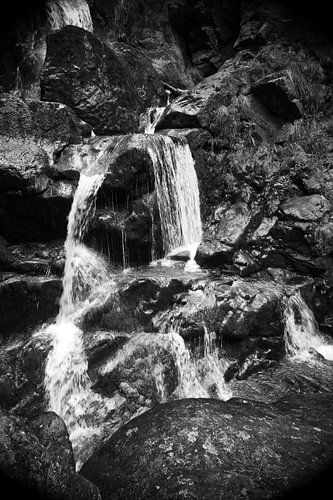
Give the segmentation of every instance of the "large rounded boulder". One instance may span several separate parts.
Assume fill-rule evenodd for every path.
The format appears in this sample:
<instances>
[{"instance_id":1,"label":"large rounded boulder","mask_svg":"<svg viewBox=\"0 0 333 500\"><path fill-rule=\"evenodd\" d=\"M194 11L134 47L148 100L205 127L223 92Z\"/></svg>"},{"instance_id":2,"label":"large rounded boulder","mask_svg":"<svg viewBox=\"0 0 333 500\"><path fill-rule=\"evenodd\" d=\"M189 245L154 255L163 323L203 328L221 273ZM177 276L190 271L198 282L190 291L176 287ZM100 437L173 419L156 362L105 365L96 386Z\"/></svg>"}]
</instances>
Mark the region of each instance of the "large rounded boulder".
<instances>
[{"instance_id":1,"label":"large rounded boulder","mask_svg":"<svg viewBox=\"0 0 333 500\"><path fill-rule=\"evenodd\" d=\"M132 420L114 434L108 442L88 460L81 471L84 476L98 485L103 499L200 499L255 499L282 498L294 488L304 485L330 464L332 457L333 430L332 421L332 401L325 399L319 402L318 395L306 398L286 399L271 405L244 400L234 399L224 402L208 399L190 399L171 402L159 406Z\"/></svg>"}]
</instances>

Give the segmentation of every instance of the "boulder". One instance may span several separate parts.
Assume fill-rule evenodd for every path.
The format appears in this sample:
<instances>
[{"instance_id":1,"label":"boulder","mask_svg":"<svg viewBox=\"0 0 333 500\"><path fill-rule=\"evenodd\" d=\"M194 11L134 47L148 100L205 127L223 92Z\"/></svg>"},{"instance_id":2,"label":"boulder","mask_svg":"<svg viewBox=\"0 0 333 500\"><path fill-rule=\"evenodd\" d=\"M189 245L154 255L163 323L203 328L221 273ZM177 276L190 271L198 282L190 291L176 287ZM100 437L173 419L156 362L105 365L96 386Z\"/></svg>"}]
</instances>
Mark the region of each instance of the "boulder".
<instances>
[{"instance_id":1,"label":"boulder","mask_svg":"<svg viewBox=\"0 0 333 500\"><path fill-rule=\"evenodd\" d=\"M24 101L16 95L4 93L0 95L0 136L20 141L27 141L32 142L42 148L48 153L51 163L55 156L62 148L68 144L80 144L83 138L91 134L91 127L78 118L78 117L69 107L64 104L28 99Z\"/></svg>"},{"instance_id":2,"label":"boulder","mask_svg":"<svg viewBox=\"0 0 333 500\"><path fill-rule=\"evenodd\" d=\"M203 325L227 341L239 340L250 337L282 337L284 332L284 323L282 311L283 302L287 292L283 287L268 281L256 281L248 282L230 277L225 279L208 281L202 280L192 286L189 291L175 297L173 307L157 311L152 319L155 328L159 331L169 331L170 325L176 320L179 326L179 332L185 339L203 335Z\"/></svg>"},{"instance_id":3,"label":"boulder","mask_svg":"<svg viewBox=\"0 0 333 500\"><path fill-rule=\"evenodd\" d=\"M32 134L36 141L49 152L51 157L57 154L68 144L80 144L82 139L91 135L92 128L78 117L71 108L61 103L49 102L34 100L27 100L27 103L33 115L34 127L34 133Z\"/></svg>"},{"instance_id":4,"label":"boulder","mask_svg":"<svg viewBox=\"0 0 333 500\"><path fill-rule=\"evenodd\" d=\"M45 276L50 274L55 275L62 276L65 261L64 248L64 241L62 240L45 243L36 243L36 242L28 244L6 246L7 254L7 259L9 259L9 253L10 255L10 265L4 270L13 271L19 274L25 274L30 276L35 275L43 275Z\"/></svg>"},{"instance_id":5,"label":"boulder","mask_svg":"<svg viewBox=\"0 0 333 500\"><path fill-rule=\"evenodd\" d=\"M268 110L286 120L287 121L293 121L302 117L302 109L301 104L297 97L295 86L291 72L287 70L283 70L263 77L252 86L252 93L265 105Z\"/></svg>"},{"instance_id":6,"label":"boulder","mask_svg":"<svg viewBox=\"0 0 333 500\"><path fill-rule=\"evenodd\" d=\"M49 351L51 347L51 338L43 331L38 335L32 336L28 333L20 332L20 336L14 336L5 340L1 349L0 364L0 407L5 411L11 411L18 415L29 418L34 418L42 413L45 409L46 398L44 382L45 374L45 362Z\"/></svg>"},{"instance_id":7,"label":"boulder","mask_svg":"<svg viewBox=\"0 0 333 500\"><path fill-rule=\"evenodd\" d=\"M310 397L297 396L286 398L274 404L257 403L246 399L232 399L226 402L209 399L190 399L171 402L161 405L130 421L112 436L87 462L80 471L84 476L99 486L103 499L116 498L138 499L151 498L161 499L178 498L206 499L213 498L255 498L259 499L283 497L298 487L304 486L331 465L333 437L332 416L332 397L314 395ZM330 484L327 477L325 486Z\"/></svg>"},{"instance_id":8,"label":"boulder","mask_svg":"<svg viewBox=\"0 0 333 500\"><path fill-rule=\"evenodd\" d=\"M45 151L40 147L28 140L22 141L14 139L0 139L0 191L19 191L34 194L39 194L46 190L49 182L48 175L49 160Z\"/></svg>"},{"instance_id":9,"label":"boulder","mask_svg":"<svg viewBox=\"0 0 333 500\"><path fill-rule=\"evenodd\" d=\"M13 486L15 490L21 493L34 495L34 498L86 500L90 499L97 500L101 498L97 487L75 472L75 464L72 449L64 422L54 413L44 413L31 422L15 417L9 416L0 412L0 446L1 450L0 469L4 483Z\"/></svg>"},{"instance_id":10,"label":"boulder","mask_svg":"<svg viewBox=\"0 0 333 500\"><path fill-rule=\"evenodd\" d=\"M42 99L64 103L71 107L83 120L89 123L97 134L112 134L124 132L134 132L137 128L139 116L149 105L158 104L158 100L163 93L161 84L149 61L140 52L120 44L106 45L89 32L75 26L67 26L62 29L50 34L48 38L48 47L46 59L41 75L41 83Z\"/></svg>"},{"instance_id":11,"label":"boulder","mask_svg":"<svg viewBox=\"0 0 333 500\"><path fill-rule=\"evenodd\" d=\"M331 204L324 196L317 194L306 196L289 198L282 202L280 206L281 211L285 217L295 219L301 221L319 221L331 208Z\"/></svg>"},{"instance_id":12,"label":"boulder","mask_svg":"<svg viewBox=\"0 0 333 500\"><path fill-rule=\"evenodd\" d=\"M56 315L58 310L58 301L60 297L62 287L60 278L50 277L51 278L20 276L19 275L3 280L0 284L0 327L2 338L14 333L21 333L34 326L47 320L51 317Z\"/></svg>"},{"instance_id":13,"label":"boulder","mask_svg":"<svg viewBox=\"0 0 333 500\"><path fill-rule=\"evenodd\" d=\"M259 221L257 215L244 203L240 202L230 206L223 204L215 210L214 214L211 219L207 224L195 258L199 265L206 266L215 266L230 261L232 253L236 247L240 245L246 238L247 232L251 227L256 225Z\"/></svg>"},{"instance_id":14,"label":"boulder","mask_svg":"<svg viewBox=\"0 0 333 500\"><path fill-rule=\"evenodd\" d=\"M191 277L184 273L175 278L171 276L167 277L159 276L158 277L146 275L135 277L129 276L129 279L124 280L120 279L119 286L117 293L111 292L109 297L101 308L90 312L85 318L84 323L85 328L92 329L99 329L130 333L134 331L146 329L146 331L154 329L152 320L158 312L167 308L175 299L177 295L187 290L191 287L192 281Z\"/></svg>"},{"instance_id":15,"label":"boulder","mask_svg":"<svg viewBox=\"0 0 333 500\"><path fill-rule=\"evenodd\" d=\"M202 100L191 93L186 93L174 100L167 109L165 114L158 123L157 130L168 128L195 128L200 126L198 118L198 114L202 106Z\"/></svg>"},{"instance_id":16,"label":"boulder","mask_svg":"<svg viewBox=\"0 0 333 500\"><path fill-rule=\"evenodd\" d=\"M33 114L27 103L15 95L7 93L2 93L0 96L0 135L10 137L16 139L29 137L32 133L34 129L34 125Z\"/></svg>"}]
</instances>

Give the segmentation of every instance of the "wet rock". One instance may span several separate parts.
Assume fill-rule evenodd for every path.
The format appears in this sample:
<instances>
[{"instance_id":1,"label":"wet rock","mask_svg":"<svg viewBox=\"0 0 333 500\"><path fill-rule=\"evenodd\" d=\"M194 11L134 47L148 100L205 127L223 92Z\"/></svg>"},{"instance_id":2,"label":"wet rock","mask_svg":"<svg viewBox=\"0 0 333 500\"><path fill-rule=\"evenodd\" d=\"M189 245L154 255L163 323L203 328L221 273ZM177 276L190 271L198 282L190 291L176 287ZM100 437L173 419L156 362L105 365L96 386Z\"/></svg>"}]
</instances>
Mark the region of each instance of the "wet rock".
<instances>
[{"instance_id":1,"label":"wet rock","mask_svg":"<svg viewBox=\"0 0 333 500\"><path fill-rule=\"evenodd\" d=\"M246 237L247 232L251 225L255 225L257 217L248 207L245 203L239 203L229 207L223 204L215 210L214 215L205 228L202 241L197 251L196 260L199 265L205 266L222 264L230 259L233 249L243 241Z\"/></svg>"},{"instance_id":2,"label":"wet rock","mask_svg":"<svg viewBox=\"0 0 333 500\"><path fill-rule=\"evenodd\" d=\"M87 352L88 360L88 370L95 370L98 365L107 358L116 353L118 349L122 347L128 340L129 338L127 334L123 333L116 334L108 331L99 331L95 332L89 332L84 335L85 347Z\"/></svg>"},{"instance_id":3,"label":"wet rock","mask_svg":"<svg viewBox=\"0 0 333 500\"><path fill-rule=\"evenodd\" d=\"M149 331L153 328L152 319L157 312L166 308L175 300L178 294L189 289L192 282L191 277L185 275L176 277L160 277L146 276L134 278L130 276L119 283L119 289L116 293L111 292L110 296L102 307L95 311L93 311L86 316L84 323L87 328L99 329L130 333L137 330L141 331L145 329Z\"/></svg>"},{"instance_id":4,"label":"wet rock","mask_svg":"<svg viewBox=\"0 0 333 500\"><path fill-rule=\"evenodd\" d=\"M5 93L0 95L0 136L8 136L16 139L21 138L25 138L32 133L34 126L33 115L27 103L15 95Z\"/></svg>"},{"instance_id":5,"label":"wet rock","mask_svg":"<svg viewBox=\"0 0 333 500\"><path fill-rule=\"evenodd\" d=\"M7 481L12 481L17 486L38 497L55 499L60 497L64 499L92 499L97 500L101 498L97 487L75 472L75 464L72 449L64 422L54 413L49 412L41 415L31 422L15 417L10 417L3 413L0 414L0 446L2 450L0 461L0 471L6 477Z\"/></svg>"},{"instance_id":6,"label":"wet rock","mask_svg":"<svg viewBox=\"0 0 333 500\"><path fill-rule=\"evenodd\" d=\"M19 339L15 336L4 339L0 351L0 405L3 410L13 412L18 415L28 418L34 418L42 413L46 407L46 399L44 383L45 371L45 362L49 351L51 347L51 339L44 330L40 335L33 336L21 332Z\"/></svg>"},{"instance_id":7,"label":"wet rock","mask_svg":"<svg viewBox=\"0 0 333 500\"><path fill-rule=\"evenodd\" d=\"M179 250L181 249L174 251L169 254L168 257L169 258L172 260L185 261L189 260L191 256L189 250Z\"/></svg>"},{"instance_id":8,"label":"wet rock","mask_svg":"<svg viewBox=\"0 0 333 500\"><path fill-rule=\"evenodd\" d=\"M93 389L104 396L111 397L118 393L126 400L126 406L123 410L123 419L126 421L138 411L145 411L153 405L161 402L171 395L176 388L178 381L177 369L175 364L174 355L171 350L167 335L156 333L138 333L127 339L127 343L113 355L107 357L96 367L91 372L93 383Z\"/></svg>"},{"instance_id":9,"label":"wet rock","mask_svg":"<svg viewBox=\"0 0 333 500\"><path fill-rule=\"evenodd\" d=\"M186 128L182 129L164 129L159 132L166 135L173 137L184 137L189 145L192 153L199 148L206 145L211 136L208 131L200 128Z\"/></svg>"},{"instance_id":10,"label":"wet rock","mask_svg":"<svg viewBox=\"0 0 333 500\"><path fill-rule=\"evenodd\" d=\"M319 220L331 209L331 205L324 196L317 194L307 196L290 198L284 201L280 206L282 213L287 217L302 221L315 221Z\"/></svg>"},{"instance_id":11,"label":"wet rock","mask_svg":"<svg viewBox=\"0 0 333 500\"><path fill-rule=\"evenodd\" d=\"M28 100L27 102L33 115L34 127L34 131L33 135L38 142L49 152L50 156L56 155L61 151L63 147L69 144L77 144L81 143L83 138L90 136L92 128L86 123L78 118L72 109L64 104L33 100Z\"/></svg>"},{"instance_id":12,"label":"wet rock","mask_svg":"<svg viewBox=\"0 0 333 500\"><path fill-rule=\"evenodd\" d=\"M50 160L65 146L69 144L79 144L83 138L90 135L91 131L91 127L78 118L78 116L66 105L53 102L47 102L30 99L24 101L20 98L12 94L0 94L0 135L4 137L19 140L32 142L45 150L48 154Z\"/></svg>"},{"instance_id":13,"label":"wet rock","mask_svg":"<svg viewBox=\"0 0 333 500\"><path fill-rule=\"evenodd\" d=\"M264 77L253 85L252 90L254 94L272 113L276 114L287 121L293 121L302 117L302 109L300 101L297 99L297 95L291 72L286 70L285 70Z\"/></svg>"},{"instance_id":14,"label":"wet rock","mask_svg":"<svg viewBox=\"0 0 333 500\"><path fill-rule=\"evenodd\" d=\"M157 129L172 128L176 129L179 128L195 128L200 126L198 115L202 105L202 100L186 92L184 95L179 97L171 103L158 125Z\"/></svg>"},{"instance_id":15,"label":"wet rock","mask_svg":"<svg viewBox=\"0 0 333 500\"><path fill-rule=\"evenodd\" d=\"M46 60L41 76L42 99L64 103L71 107L83 120L89 123L97 134L132 132L136 130L139 116L149 105L158 104L159 97L163 94L161 83L149 62L139 51L123 45L105 45L92 34L74 26L68 26L48 36L48 48Z\"/></svg>"},{"instance_id":16,"label":"wet rock","mask_svg":"<svg viewBox=\"0 0 333 500\"><path fill-rule=\"evenodd\" d=\"M283 337L284 323L282 312L282 306L286 292L283 287L271 282L259 281L246 282L242 280L231 278L229 284L213 280L209 282L201 281L193 285L187 293L183 293L175 298L173 307L166 310L157 311L153 319L154 327L162 332L164 327L168 332L169 325L176 320L179 326L179 332L185 338L189 338L202 335L204 325L223 339L234 340L244 339L248 337Z\"/></svg>"},{"instance_id":17,"label":"wet rock","mask_svg":"<svg viewBox=\"0 0 333 500\"><path fill-rule=\"evenodd\" d=\"M0 298L1 296L0 316L1 332L3 337L13 333L20 333L36 325L45 321L56 314L58 310L58 302L61 292L61 279L52 277L48 278L19 276L6 279L0 283Z\"/></svg>"},{"instance_id":18,"label":"wet rock","mask_svg":"<svg viewBox=\"0 0 333 500\"><path fill-rule=\"evenodd\" d=\"M47 243L38 243L34 242L29 244L15 245L7 246L7 251L10 252L11 258L11 265L5 270L12 270L19 274L36 275L45 275L43 276L53 275L62 276L65 261L64 248L64 240Z\"/></svg>"},{"instance_id":19,"label":"wet rock","mask_svg":"<svg viewBox=\"0 0 333 500\"><path fill-rule=\"evenodd\" d=\"M303 486L330 465L332 457L331 449L333 438L333 431L330 416L332 412L331 398L326 400L317 396L303 398L287 398L276 404L264 404L242 399L232 399L226 402L211 400L182 400L164 404L132 420L114 434L108 442L90 458L81 471L83 475L98 485L104 499L115 495L136 498L213 498L217 495L239 499L245 493L252 498L272 498L285 495L296 487ZM241 456L242 468L238 464ZM322 407L317 403L323 401Z\"/></svg>"},{"instance_id":20,"label":"wet rock","mask_svg":"<svg viewBox=\"0 0 333 500\"><path fill-rule=\"evenodd\" d=\"M47 188L49 181L47 174L48 174L49 161L46 153L43 149L29 141L20 141L13 139L4 139L2 138L0 142L0 173L1 191L21 191L36 194L40 194Z\"/></svg>"}]
</instances>

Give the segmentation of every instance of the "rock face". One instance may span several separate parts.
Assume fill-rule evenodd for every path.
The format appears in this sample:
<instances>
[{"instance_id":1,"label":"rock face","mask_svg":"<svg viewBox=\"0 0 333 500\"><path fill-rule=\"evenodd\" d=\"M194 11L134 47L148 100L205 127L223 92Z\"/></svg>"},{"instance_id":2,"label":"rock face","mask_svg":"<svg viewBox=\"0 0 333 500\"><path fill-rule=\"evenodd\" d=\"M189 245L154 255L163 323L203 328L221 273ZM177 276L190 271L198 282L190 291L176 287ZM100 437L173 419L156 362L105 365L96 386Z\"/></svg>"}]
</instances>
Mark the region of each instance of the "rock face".
<instances>
[{"instance_id":1,"label":"rock face","mask_svg":"<svg viewBox=\"0 0 333 500\"><path fill-rule=\"evenodd\" d=\"M302 221L314 221L319 220L330 210L331 206L324 196L316 194L308 196L300 197L296 197L286 200L281 204L280 208L285 216L296 219Z\"/></svg>"},{"instance_id":2,"label":"rock face","mask_svg":"<svg viewBox=\"0 0 333 500\"><path fill-rule=\"evenodd\" d=\"M20 332L45 321L56 314L58 310L58 302L61 292L61 280L58 278L46 278L36 277L14 276L4 280L0 284L1 307L0 308L0 320L2 337L6 337L7 335Z\"/></svg>"},{"instance_id":3,"label":"rock face","mask_svg":"<svg viewBox=\"0 0 333 500\"><path fill-rule=\"evenodd\" d=\"M211 222L207 227L202 241L197 251L196 260L199 264L213 263L213 265L218 265L220 260L221 263L229 258L233 251L246 237L248 230L255 225L257 219L256 214L252 213L245 203L238 203L230 207L222 205L216 209Z\"/></svg>"},{"instance_id":4,"label":"rock face","mask_svg":"<svg viewBox=\"0 0 333 500\"><path fill-rule=\"evenodd\" d=\"M302 110L300 102L297 98L296 91L291 72L286 71L282 71L267 76L256 82L252 88L252 91L269 110L275 114L288 121L292 121L302 117Z\"/></svg>"},{"instance_id":5,"label":"rock face","mask_svg":"<svg viewBox=\"0 0 333 500\"><path fill-rule=\"evenodd\" d=\"M49 156L50 160L66 145L71 144L79 144L83 138L91 134L91 127L78 118L72 110L67 105L51 102L45 102L32 99L24 100L12 94L4 93L0 95L0 127L1 147L7 138L19 141L32 141L40 147L45 149Z\"/></svg>"},{"instance_id":6,"label":"rock face","mask_svg":"<svg viewBox=\"0 0 333 500\"><path fill-rule=\"evenodd\" d=\"M306 399L299 397L282 400L278 403L269 405L243 400L232 399L225 403L211 400L182 400L162 405L131 421L111 437L109 441L89 459L81 471L83 475L98 485L103 499L116 498L140 499L147 498L241 498L244 494L249 498L275 498L280 495L286 495L298 487L304 485L331 464L333 431L331 422L332 402L315 396ZM323 400L323 408L318 403L318 399Z\"/></svg>"},{"instance_id":7,"label":"rock face","mask_svg":"<svg viewBox=\"0 0 333 500\"><path fill-rule=\"evenodd\" d=\"M91 128L79 119L72 110L63 104L39 101L30 99L25 101L15 95L2 93L0 97L0 178L1 182L0 215L1 235L10 242L17 243L29 241L57 239L66 235L66 218L69 211L77 179L67 179L60 175L55 175L53 164L62 149L69 144L79 144L91 132Z\"/></svg>"},{"instance_id":8,"label":"rock face","mask_svg":"<svg viewBox=\"0 0 333 500\"><path fill-rule=\"evenodd\" d=\"M35 194L39 194L46 190L49 180L47 175L49 164L48 156L44 150L38 146L33 145L28 141L7 140L2 142L0 153L0 179L2 191L23 191Z\"/></svg>"},{"instance_id":9,"label":"rock face","mask_svg":"<svg viewBox=\"0 0 333 500\"><path fill-rule=\"evenodd\" d=\"M10 417L1 412L0 417L0 445L1 449L0 468L4 485L8 484L21 493L35 495L35 498L66 499L92 499L97 500L101 498L98 489L83 477L75 473L75 464L72 449L64 422L55 413L43 413L33 421L27 422L17 417Z\"/></svg>"},{"instance_id":10,"label":"rock face","mask_svg":"<svg viewBox=\"0 0 333 500\"><path fill-rule=\"evenodd\" d=\"M136 0L126 3L116 0L111 2L104 0L92 0L91 9L95 33L104 40L109 42L122 41L134 45L139 42L145 53L149 58L162 80L172 85L184 87L190 86L202 76L206 76L214 72L233 51L232 46L237 37L238 8L230 1L190 2L186 1L165 3L164 0L149 1L143 3Z\"/></svg>"},{"instance_id":11,"label":"rock face","mask_svg":"<svg viewBox=\"0 0 333 500\"><path fill-rule=\"evenodd\" d=\"M150 105L157 104L163 93L161 84L149 61L141 54L123 45L117 45L107 46L91 34L78 27L68 26L49 35L46 61L41 76L42 99L64 103L70 106L81 118L89 123L97 134L133 132L137 127L139 115Z\"/></svg>"}]
</instances>

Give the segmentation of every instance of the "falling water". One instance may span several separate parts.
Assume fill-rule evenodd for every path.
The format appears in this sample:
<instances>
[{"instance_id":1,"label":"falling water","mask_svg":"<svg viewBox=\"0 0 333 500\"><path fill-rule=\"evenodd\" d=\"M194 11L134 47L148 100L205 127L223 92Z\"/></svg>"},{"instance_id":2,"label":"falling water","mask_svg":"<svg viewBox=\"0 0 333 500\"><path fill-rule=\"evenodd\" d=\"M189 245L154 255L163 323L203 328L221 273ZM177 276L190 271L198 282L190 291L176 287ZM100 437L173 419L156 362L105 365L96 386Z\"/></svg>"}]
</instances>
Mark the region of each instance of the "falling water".
<instances>
[{"instance_id":1,"label":"falling water","mask_svg":"<svg viewBox=\"0 0 333 500\"><path fill-rule=\"evenodd\" d=\"M141 366L143 358L146 363L143 374L139 372L138 377L147 377L147 370L154 382L160 403L171 399L211 397L226 400L232 396L224 380L224 373L227 367L225 360L218 357L218 350L213 344L214 336L205 329L205 347L203 357L196 357L192 356L179 332L177 327L173 327L169 333L152 334L144 333L134 336L101 370L101 374L106 375L121 367L125 366L127 372L131 370L135 371L137 366ZM166 379L171 368L167 363L162 364L160 360L166 352L176 368L177 385L174 391L170 394L166 385Z\"/></svg>"},{"instance_id":2,"label":"falling water","mask_svg":"<svg viewBox=\"0 0 333 500\"><path fill-rule=\"evenodd\" d=\"M213 348L213 337L205 328L204 343L204 357L194 357L192 356L183 339L176 330L171 331L168 335L170 339L171 348L175 355L175 360L178 372L178 385L174 393L174 397L178 399L185 398L209 398L213 397L219 399L226 400L231 397L231 393L224 380L224 374L227 368L226 363L223 359L219 359L217 348Z\"/></svg>"},{"instance_id":3,"label":"falling water","mask_svg":"<svg viewBox=\"0 0 333 500\"><path fill-rule=\"evenodd\" d=\"M299 292L289 298L284 311L285 323L285 329L286 349L288 354L293 357L304 359L309 359L311 356L311 351L315 350L325 358L329 360L333 360L333 345L331 345L323 338L319 332L318 325L314 317L312 312L307 305Z\"/></svg>"},{"instance_id":4,"label":"falling water","mask_svg":"<svg viewBox=\"0 0 333 500\"><path fill-rule=\"evenodd\" d=\"M91 381L87 373L87 359L84 348L83 333L79 327L81 319L90 308L101 306L115 287L105 260L98 254L83 244L83 239L94 214L96 195L104 180L109 166L119 153L119 147L126 136L111 139L96 139L90 153L85 159L69 216L65 249L66 258L63 281L63 292L60 302L60 310L55 324L46 331L52 338L53 344L47 359L45 373L45 384L49 407L63 418L69 431L78 468L82 462L86 438L100 435L107 415L124 402L122 398L104 398L91 390ZM185 140L178 140L176 144L167 136L155 136L153 140L145 140L154 164L155 183L166 254L182 246L188 250L192 260L201 238L201 225L198 186L192 156ZM223 373L217 367L217 360L210 351L205 350L205 364L208 368L204 372L202 363L196 363L192 358L182 338L175 330L168 335L162 335L159 339L167 343L177 368L179 384L173 397L209 397L213 384L216 397L227 398L228 393L223 386ZM165 370L157 355L152 370L160 400L166 400L167 392L163 377ZM123 234L123 248L126 242Z\"/></svg>"},{"instance_id":5,"label":"falling water","mask_svg":"<svg viewBox=\"0 0 333 500\"><path fill-rule=\"evenodd\" d=\"M105 399L90 390L91 382L87 372L87 360L83 344L83 334L77 324L87 310L101 304L114 285L103 258L83 245L82 240L93 214L95 197L105 177L108 163L103 160L104 152L90 157L91 164L85 173L81 173L69 216L65 249L66 258L63 281L63 292L60 302L60 310L55 324L50 326L46 333L52 337L52 348L47 358L44 381L50 410L54 411L62 417L69 431L78 467L81 463L81 454L86 437L94 433L98 435L101 431L100 426L108 412L115 409L121 403L113 398ZM122 139L115 141L114 155ZM93 414L93 425L88 423Z\"/></svg>"},{"instance_id":6,"label":"falling water","mask_svg":"<svg viewBox=\"0 0 333 500\"><path fill-rule=\"evenodd\" d=\"M146 121L146 125L144 131L145 134L154 134L157 126L160 121L164 115L168 106L169 106L170 100L170 91L168 90L166 91L167 95L167 101L166 106L149 108L148 109L145 115Z\"/></svg>"},{"instance_id":7,"label":"falling water","mask_svg":"<svg viewBox=\"0 0 333 500\"><path fill-rule=\"evenodd\" d=\"M93 31L93 25L88 4L86 0L47 0L46 6L48 18L48 22L52 30L60 29L67 25L71 25L79 27L91 32Z\"/></svg>"},{"instance_id":8,"label":"falling water","mask_svg":"<svg viewBox=\"0 0 333 500\"><path fill-rule=\"evenodd\" d=\"M159 135L155 141L148 144L148 148L153 161L156 193L160 216L164 250L166 255L185 250L189 252L190 261L194 261L196 251L202 236L198 182L190 149L185 139L179 138L176 143L169 136Z\"/></svg>"}]
</instances>

